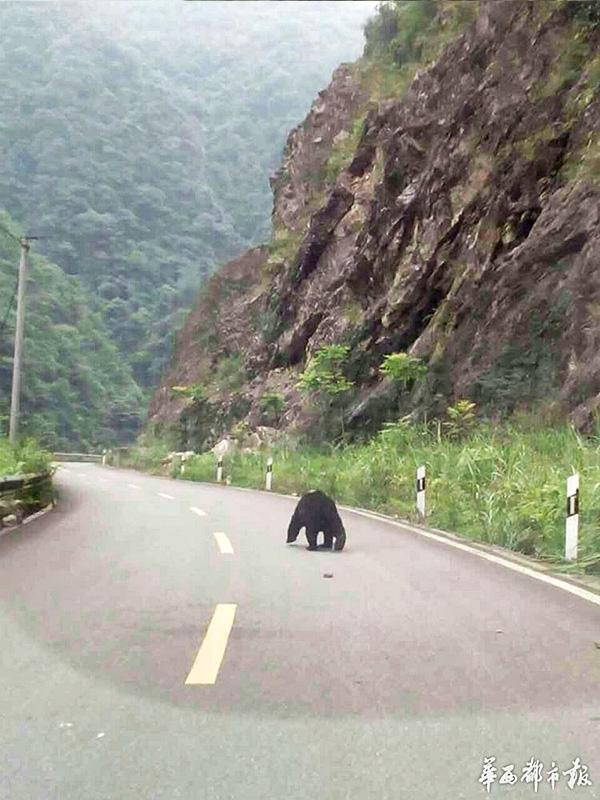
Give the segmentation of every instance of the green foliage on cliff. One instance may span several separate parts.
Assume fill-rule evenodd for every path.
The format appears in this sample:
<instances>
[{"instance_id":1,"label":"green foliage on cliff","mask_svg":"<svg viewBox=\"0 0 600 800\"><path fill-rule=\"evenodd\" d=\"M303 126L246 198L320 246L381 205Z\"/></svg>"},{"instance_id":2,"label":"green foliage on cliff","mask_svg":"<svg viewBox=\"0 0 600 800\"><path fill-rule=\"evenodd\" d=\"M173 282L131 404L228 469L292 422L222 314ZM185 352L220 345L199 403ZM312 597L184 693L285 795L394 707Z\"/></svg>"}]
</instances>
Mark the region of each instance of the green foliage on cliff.
<instances>
[{"instance_id":1,"label":"green foliage on cliff","mask_svg":"<svg viewBox=\"0 0 600 800\"><path fill-rule=\"evenodd\" d=\"M328 181L334 183L340 171L347 166L354 154L363 132L364 124L364 119L362 115L355 121L351 132L348 136L333 147L326 166L326 176Z\"/></svg>"},{"instance_id":2,"label":"green foliage on cliff","mask_svg":"<svg viewBox=\"0 0 600 800\"><path fill-rule=\"evenodd\" d=\"M392 60L396 65L429 60L436 55L440 44L455 36L470 22L476 18L479 8L479 4L470 0L455 0L451 2L444 0L391 0L380 4L376 15L371 18L365 27L365 56L373 58L384 57Z\"/></svg>"},{"instance_id":3,"label":"green foliage on cliff","mask_svg":"<svg viewBox=\"0 0 600 800\"><path fill-rule=\"evenodd\" d=\"M410 382L417 380L422 377L427 371L427 367L420 359L403 352L399 352L386 355L380 368L380 372L394 381L405 386Z\"/></svg>"},{"instance_id":4,"label":"green foliage on cliff","mask_svg":"<svg viewBox=\"0 0 600 800\"><path fill-rule=\"evenodd\" d=\"M424 42L424 34L431 24L439 7L435 0L413 0L409 2L390 2L381 4L377 14L365 26L365 55L387 54L398 64L421 59Z\"/></svg>"},{"instance_id":5,"label":"green foliage on cliff","mask_svg":"<svg viewBox=\"0 0 600 800\"><path fill-rule=\"evenodd\" d=\"M286 403L284 394L276 392L267 392L262 395L260 399L259 404L261 410L269 422L277 424L285 408Z\"/></svg>"},{"instance_id":6,"label":"green foliage on cliff","mask_svg":"<svg viewBox=\"0 0 600 800\"><path fill-rule=\"evenodd\" d=\"M353 387L353 383L344 376L344 366L349 354L349 347L342 345L330 345L320 348L310 359L306 368L300 377L298 387L303 391L308 393L313 392L328 398L333 398L346 392Z\"/></svg>"},{"instance_id":7,"label":"green foliage on cliff","mask_svg":"<svg viewBox=\"0 0 600 800\"><path fill-rule=\"evenodd\" d=\"M144 406L142 394L114 344L99 314L93 310L90 296L76 277L67 275L56 265L32 252L29 258L29 277L27 285L20 431L24 436L35 435L49 449L93 449L132 437L143 418ZM6 325L0 332L0 424L6 432L9 414L14 340L15 304L11 302L15 288L20 246L0 228L0 323L6 318ZM16 224L5 214L0 216L0 225L15 232Z\"/></svg>"}]
</instances>

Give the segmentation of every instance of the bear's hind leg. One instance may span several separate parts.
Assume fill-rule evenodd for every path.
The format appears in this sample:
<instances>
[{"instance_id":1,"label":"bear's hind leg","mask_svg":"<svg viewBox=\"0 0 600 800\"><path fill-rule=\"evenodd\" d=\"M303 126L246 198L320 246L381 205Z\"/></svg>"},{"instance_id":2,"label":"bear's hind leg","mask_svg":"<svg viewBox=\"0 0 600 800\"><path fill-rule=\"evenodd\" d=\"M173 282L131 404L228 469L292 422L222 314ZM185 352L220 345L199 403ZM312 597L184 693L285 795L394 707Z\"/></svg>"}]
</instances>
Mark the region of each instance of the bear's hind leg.
<instances>
[{"instance_id":1,"label":"bear's hind leg","mask_svg":"<svg viewBox=\"0 0 600 800\"><path fill-rule=\"evenodd\" d=\"M333 547L333 534L325 530L324 535L324 542L323 547L327 549L332 549Z\"/></svg>"},{"instance_id":2,"label":"bear's hind leg","mask_svg":"<svg viewBox=\"0 0 600 800\"><path fill-rule=\"evenodd\" d=\"M308 543L308 550L317 550L317 543L318 531L307 527L306 530L306 536Z\"/></svg>"}]
</instances>

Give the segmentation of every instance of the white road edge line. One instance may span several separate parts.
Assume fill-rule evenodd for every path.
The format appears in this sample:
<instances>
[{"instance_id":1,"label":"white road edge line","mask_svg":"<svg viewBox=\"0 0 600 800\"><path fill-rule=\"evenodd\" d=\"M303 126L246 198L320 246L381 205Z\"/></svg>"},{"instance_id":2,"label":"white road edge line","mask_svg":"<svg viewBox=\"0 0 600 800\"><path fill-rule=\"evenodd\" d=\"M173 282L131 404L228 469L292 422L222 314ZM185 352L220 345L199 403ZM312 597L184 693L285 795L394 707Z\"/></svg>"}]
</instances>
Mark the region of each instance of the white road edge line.
<instances>
[{"instance_id":1,"label":"white road edge line","mask_svg":"<svg viewBox=\"0 0 600 800\"><path fill-rule=\"evenodd\" d=\"M454 541L440 535L424 530L416 528L407 523L402 523L382 518L367 511L358 510L343 506L339 506L340 509L381 522L385 522L419 535L457 549L468 552L488 561L502 566L514 571L568 592L588 601L600 606L600 596L582 588L565 582L557 578L538 572L533 569L508 560L496 555L479 550L463 543Z\"/></svg>"},{"instance_id":2,"label":"white road edge line","mask_svg":"<svg viewBox=\"0 0 600 800\"><path fill-rule=\"evenodd\" d=\"M226 534L223 532L218 531L213 533L219 547L221 554L234 554L234 550L230 541Z\"/></svg>"},{"instance_id":3,"label":"white road edge line","mask_svg":"<svg viewBox=\"0 0 600 800\"><path fill-rule=\"evenodd\" d=\"M205 517L206 516L206 512L196 507L190 507L190 510L194 513L201 517Z\"/></svg>"},{"instance_id":4,"label":"white road edge line","mask_svg":"<svg viewBox=\"0 0 600 800\"><path fill-rule=\"evenodd\" d=\"M465 543L457 542L442 535L414 527L408 523L398 521L365 510L339 505L339 509L403 529L438 542L467 552L471 554L562 590L594 604L600 606L600 595L557 578L550 576L496 555L487 553L475 547L472 547ZM264 493L259 490L242 487L223 487L223 490L231 491L233 489L238 491L256 493ZM268 492L269 496L283 497L298 502L300 495L291 495L273 492ZM202 485L216 487L214 483L202 483Z\"/></svg>"},{"instance_id":5,"label":"white road edge line","mask_svg":"<svg viewBox=\"0 0 600 800\"><path fill-rule=\"evenodd\" d=\"M175 497L165 493L158 492L157 495L165 499L174 500L175 498Z\"/></svg>"}]
</instances>

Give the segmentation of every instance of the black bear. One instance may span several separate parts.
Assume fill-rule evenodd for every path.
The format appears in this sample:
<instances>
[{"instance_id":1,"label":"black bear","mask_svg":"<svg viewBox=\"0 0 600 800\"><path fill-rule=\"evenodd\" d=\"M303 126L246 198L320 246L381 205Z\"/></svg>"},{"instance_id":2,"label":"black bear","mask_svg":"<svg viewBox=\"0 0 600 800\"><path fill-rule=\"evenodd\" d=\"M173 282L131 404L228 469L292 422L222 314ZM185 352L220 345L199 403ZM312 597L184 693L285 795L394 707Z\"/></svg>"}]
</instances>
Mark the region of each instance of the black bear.
<instances>
[{"instance_id":1,"label":"black bear","mask_svg":"<svg viewBox=\"0 0 600 800\"><path fill-rule=\"evenodd\" d=\"M318 533L323 531L325 548L332 549L335 538L335 550L341 551L345 545L346 537L345 530L334 501L321 491L312 491L301 497L292 516L287 533L287 543L295 542L301 529L304 527L308 543L308 550L316 550Z\"/></svg>"}]
</instances>

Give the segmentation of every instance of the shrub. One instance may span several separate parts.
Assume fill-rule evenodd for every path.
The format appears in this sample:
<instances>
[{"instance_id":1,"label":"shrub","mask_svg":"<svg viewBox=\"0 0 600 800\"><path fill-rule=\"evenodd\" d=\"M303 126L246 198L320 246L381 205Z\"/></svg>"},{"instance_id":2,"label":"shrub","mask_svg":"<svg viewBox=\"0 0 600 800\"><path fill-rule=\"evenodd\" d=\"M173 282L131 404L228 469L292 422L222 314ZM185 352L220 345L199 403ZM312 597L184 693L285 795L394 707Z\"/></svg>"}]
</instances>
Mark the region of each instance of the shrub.
<instances>
[{"instance_id":1,"label":"shrub","mask_svg":"<svg viewBox=\"0 0 600 800\"><path fill-rule=\"evenodd\" d=\"M384 3L379 6L377 14L365 25L365 55L374 56L383 54L391 56L396 65L420 59L425 37L437 11L436 0L411 0L407 2Z\"/></svg>"},{"instance_id":2,"label":"shrub","mask_svg":"<svg viewBox=\"0 0 600 800\"><path fill-rule=\"evenodd\" d=\"M464 399L459 401L453 406L447 408L448 421L444 422L444 427L448 435L454 438L458 438L468 433L474 426L476 419L475 411L476 404L468 400Z\"/></svg>"},{"instance_id":3,"label":"shrub","mask_svg":"<svg viewBox=\"0 0 600 800\"><path fill-rule=\"evenodd\" d=\"M27 438L15 445L11 445L7 439L0 439L0 475L46 472L49 470L52 462L52 455L41 448L37 441L31 438Z\"/></svg>"},{"instance_id":4,"label":"shrub","mask_svg":"<svg viewBox=\"0 0 600 800\"><path fill-rule=\"evenodd\" d=\"M394 381L405 386L409 383L424 377L427 372L427 368L421 359L412 356L406 353L401 352L386 355L380 368L380 372Z\"/></svg>"},{"instance_id":5,"label":"shrub","mask_svg":"<svg viewBox=\"0 0 600 800\"><path fill-rule=\"evenodd\" d=\"M283 394L274 392L267 392L260 397L259 406L264 414L271 419L278 421L285 407L285 398Z\"/></svg>"},{"instance_id":6,"label":"shrub","mask_svg":"<svg viewBox=\"0 0 600 800\"><path fill-rule=\"evenodd\" d=\"M238 354L230 356L224 358L218 363L215 375L216 382L220 389L224 391L233 391L240 388L244 382L246 375L242 356Z\"/></svg>"},{"instance_id":7,"label":"shrub","mask_svg":"<svg viewBox=\"0 0 600 800\"><path fill-rule=\"evenodd\" d=\"M171 393L173 396L177 396L189 398L196 402L205 399L207 395L206 388L201 384L196 384L189 386L171 386Z\"/></svg>"},{"instance_id":8,"label":"shrub","mask_svg":"<svg viewBox=\"0 0 600 800\"><path fill-rule=\"evenodd\" d=\"M312 428L312 436L318 435L319 438L338 435L335 427L339 426L344 437L344 414L342 406L342 401L344 397L355 384L343 374L350 349L347 345L330 345L321 348L310 360L297 385L300 390L308 394L314 394L321 409L321 417ZM334 428L329 412L336 406L340 412Z\"/></svg>"},{"instance_id":9,"label":"shrub","mask_svg":"<svg viewBox=\"0 0 600 800\"><path fill-rule=\"evenodd\" d=\"M298 388L305 392L316 392L332 398L347 392L354 384L343 375L343 365L347 359L350 347L343 345L331 345L320 348L310 360L298 383Z\"/></svg>"}]
</instances>

